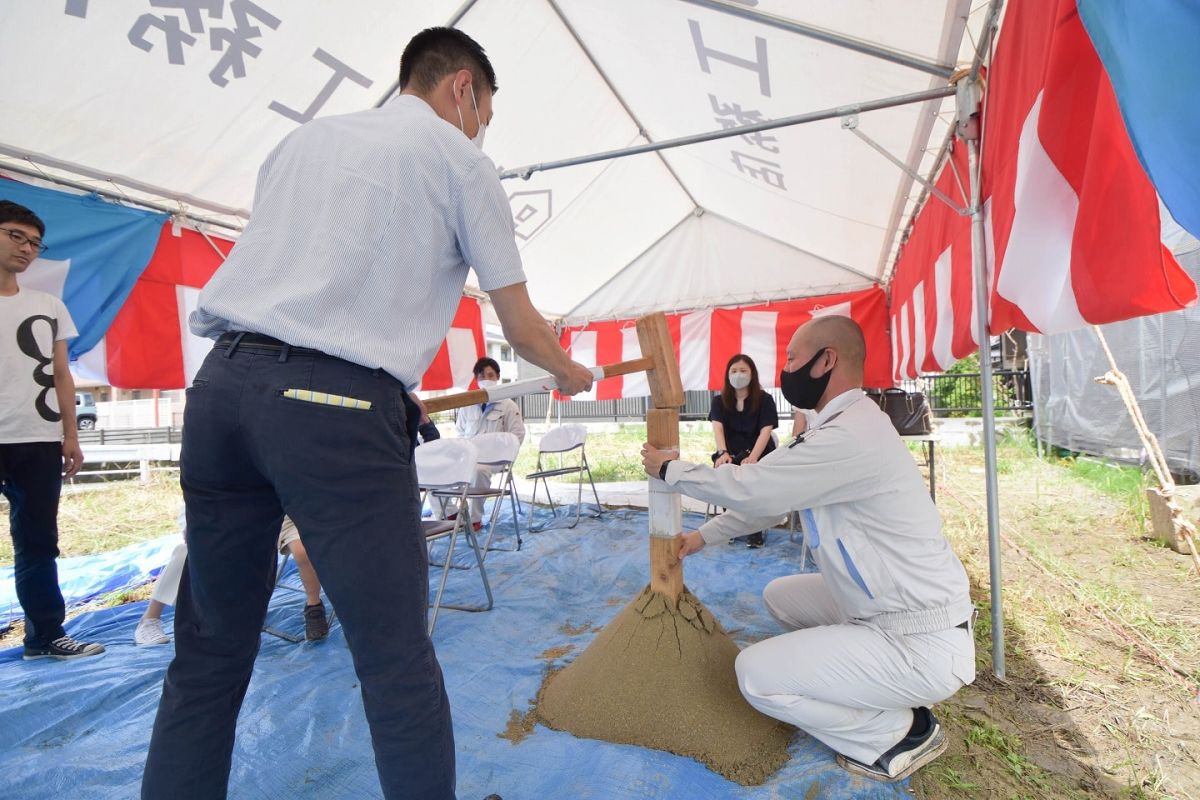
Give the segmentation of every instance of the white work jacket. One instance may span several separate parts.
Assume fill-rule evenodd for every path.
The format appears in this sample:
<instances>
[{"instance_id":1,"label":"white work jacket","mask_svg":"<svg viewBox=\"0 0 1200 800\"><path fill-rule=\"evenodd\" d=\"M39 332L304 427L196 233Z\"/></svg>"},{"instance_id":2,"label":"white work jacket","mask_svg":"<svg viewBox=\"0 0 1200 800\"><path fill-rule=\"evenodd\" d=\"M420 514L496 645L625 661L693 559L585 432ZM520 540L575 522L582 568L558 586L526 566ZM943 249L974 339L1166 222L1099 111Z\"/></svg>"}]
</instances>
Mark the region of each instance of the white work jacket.
<instances>
[{"instance_id":1,"label":"white work jacket","mask_svg":"<svg viewBox=\"0 0 1200 800\"><path fill-rule=\"evenodd\" d=\"M942 533L940 517L911 454L888 418L859 388L839 395L809 421L813 424L798 441L788 442L752 465L711 467L676 461L667 465L666 484L686 495L730 509L699 529L706 543L710 544L773 526L788 511L798 510L812 554L841 611L850 619L865 620L899 633L926 633L949 629L967 620L973 612L965 570Z\"/></svg>"},{"instance_id":2,"label":"white work jacket","mask_svg":"<svg viewBox=\"0 0 1200 800\"><path fill-rule=\"evenodd\" d=\"M510 399L504 399L487 404L488 408L485 414L479 405L473 405L459 409L456 416L455 426L457 434L460 438L470 438L483 433L506 432L514 434L523 443L525 435L525 428L522 415L516 403Z\"/></svg>"}]
</instances>

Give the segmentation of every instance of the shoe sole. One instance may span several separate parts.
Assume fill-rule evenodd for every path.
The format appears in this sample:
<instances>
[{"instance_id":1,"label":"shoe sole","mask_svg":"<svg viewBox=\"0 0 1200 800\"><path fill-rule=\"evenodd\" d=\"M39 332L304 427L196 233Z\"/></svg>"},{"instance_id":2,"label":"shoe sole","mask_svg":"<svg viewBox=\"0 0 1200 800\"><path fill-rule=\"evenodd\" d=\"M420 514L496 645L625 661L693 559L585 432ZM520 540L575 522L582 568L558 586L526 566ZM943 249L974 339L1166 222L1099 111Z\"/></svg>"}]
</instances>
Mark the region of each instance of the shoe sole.
<instances>
[{"instance_id":1,"label":"shoe sole","mask_svg":"<svg viewBox=\"0 0 1200 800\"><path fill-rule=\"evenodd\" d=\"M906 769L896 776L890 776L873 771L864 767L840 754L836 758L838 765L850 773L883 783L895 783L905 780L917 771L937 758L948 748L948 743L943 732L939 730L937 734L936 744L919 757L915 759Z\"/></svg>"},{"instance_id":2,"label":"shoe sole","mask_svg":"<svg viewBox=\"0 0 1200 800\"><path fill-rule=\"evenodd\" d=\"M102 655L107 651L100 651L92 653L83 653L71 655L41 654L23 654L23 660L30 661L44 659L51 659L63 661L73 660L81 658L92 657Z\"/></svg>"}]
</instances>

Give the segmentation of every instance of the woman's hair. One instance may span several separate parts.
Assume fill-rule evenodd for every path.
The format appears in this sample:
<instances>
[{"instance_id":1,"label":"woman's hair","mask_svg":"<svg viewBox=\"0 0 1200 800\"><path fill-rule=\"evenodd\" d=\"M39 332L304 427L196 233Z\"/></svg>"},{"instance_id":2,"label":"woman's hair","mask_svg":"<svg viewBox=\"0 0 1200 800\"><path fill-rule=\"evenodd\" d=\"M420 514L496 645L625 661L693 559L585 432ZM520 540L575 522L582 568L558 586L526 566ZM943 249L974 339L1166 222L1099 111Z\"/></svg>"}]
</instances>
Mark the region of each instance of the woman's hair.
<instances>
[{"instance_id":1,"label":"woman's hair","mask_svg":"<svg viewBox=\"0 0 1200 800\"><path fill-rule=\"evenodd\" d=\"M729 371L734 364L742 362L750 367L751 379L747 389L748 393L747 398L746 410L752 413L757 413L763 392L759 379L758 371L754 361L749 355L739 353L731 357L725 367L721 397L723 409L728 412L736 410L736 391L729 382Z\"/></svg>"}]
</instances>

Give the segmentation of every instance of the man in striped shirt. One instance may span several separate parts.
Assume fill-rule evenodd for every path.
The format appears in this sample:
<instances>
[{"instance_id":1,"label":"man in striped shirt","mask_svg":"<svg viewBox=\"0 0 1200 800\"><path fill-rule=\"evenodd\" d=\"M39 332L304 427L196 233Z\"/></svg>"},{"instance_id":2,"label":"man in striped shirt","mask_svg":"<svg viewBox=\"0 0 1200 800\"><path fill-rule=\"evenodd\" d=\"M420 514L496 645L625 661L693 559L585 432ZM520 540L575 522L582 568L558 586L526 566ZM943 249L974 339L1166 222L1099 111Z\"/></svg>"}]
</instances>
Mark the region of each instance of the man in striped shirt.
<instances>
[{"instance_id":1,"label":"man in striped shirt","mask_svg":"<svg viewBox=\"0 0 1200 800\"><path fill-rule=\"evenodd\" d=\"M450 327L469 268L489 295L509 341L524 358L550 371L567 395L588 389L590 371L569 359L528 298L507 199L492 162L479 150L498 84L482 47L459 31L433 27L413 37L400 60L401 95L381 108L315 120L293 131L269 154L260 170L253 216L230 256L203 291L190 328L218 341L188 390L181 468L190 550L176 611L176 656L167 673L144 775L142 797L179 799L225 797L238 712L249 681L272 583L275 544L285 512L304 531L307 550L337 611L354 658L385 798L454 798L454 757L449 705L426 625L427 555L421 534L412 447L421 412L409 396Z\"/></svg>"}]
</instances>

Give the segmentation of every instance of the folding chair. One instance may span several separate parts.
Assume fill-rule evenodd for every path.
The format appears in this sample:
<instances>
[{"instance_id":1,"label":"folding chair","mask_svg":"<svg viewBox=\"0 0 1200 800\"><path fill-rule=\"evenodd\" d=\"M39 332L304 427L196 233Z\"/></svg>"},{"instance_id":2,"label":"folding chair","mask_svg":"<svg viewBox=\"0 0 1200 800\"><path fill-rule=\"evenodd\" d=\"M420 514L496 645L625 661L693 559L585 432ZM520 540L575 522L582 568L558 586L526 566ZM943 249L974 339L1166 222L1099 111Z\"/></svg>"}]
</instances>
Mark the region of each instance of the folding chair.
<instances>
[{"instance_id":1,"label":"folding chair","mask_svg":"<svg viewBox=\"0 0 1200 800\"><path fill-rule=\"evenodd\" d=\"M582 477L586 473L597 507L597 517L601 516L603 512L586 455L587 428L580 424L568 424L551 429L540 440L536 471L525 477L534 481L534 487L531 499L531 508L535 504L539 479L545 487L553 521L559 518L547 478L573 474L579 474L575 519L567 528L574 528L580 520L582 505ZM562 459L564 454L579 449L580 460L578 465L562 467ZM558 468L547 468L543 461L547 456L556 454L559 458ZM529 532L537 532L548 529L549 522L536 527L530 524Z\"/></svg>"},{"instance_id":2,"label":"folding chair","mask_svg":"<svg viewBox=\"0 0 1200 800\"><path fill-rule=\"evenodd\" d=\"M493 597L486 573L482 551L472 528L468 504L468 494L472 487L478 457L476 448L469 439L439 439L416 448L415 456L419 489L432 503L446 501L458 509L454 520L421 520L422 528L428 545L439 539L448 538L448 547L440 581L434 600L428 630L432 635L440 609L444 607L467 611L487 611L493 607ZM487 599L486 605L476 606L453 604L443 604L442 600L457 540L461 533L465 537L473 553Z\"/></svg>"},{"instance_id":3,"label":"folding chair","mask_svg":"<svg viewBox=\"0 0 1200 800\"><path fill-rule=\"evenodd\" d=\"M298 587L284 582L283 575L291 556L290 552L282 554L282 561L277 564L275 589L301 594L305 594L303 587ZM268 625L264 623L262 632L293 643L303 643L307 639L302 635L298 636ZM330 611L327 621L331 629L336 619L336 611L330 602Z\"/></svg>"},{"instance_id":4,"label":"folding chair","mask_svg":"<svg viewBox=\"0 0 1200 800\"><path fill-rule=\"evenodd\" d=\"M486 488L471 488L467 494L468 499L482 502L489 498L495 498L488 523L488 537L484 547L484 558L490 550L507 550L511 548L492 548L492 542L496 532L496 524L504 497L508 496L516 541L515 550L520 551L522 544L515 485L512 473L513 465L517 457L521 443L516 435L506 432L495 432L476 435L469 440L477 449L478 466L489 468L493 473L490 485Z\"/></svg>"}]
</instances>

